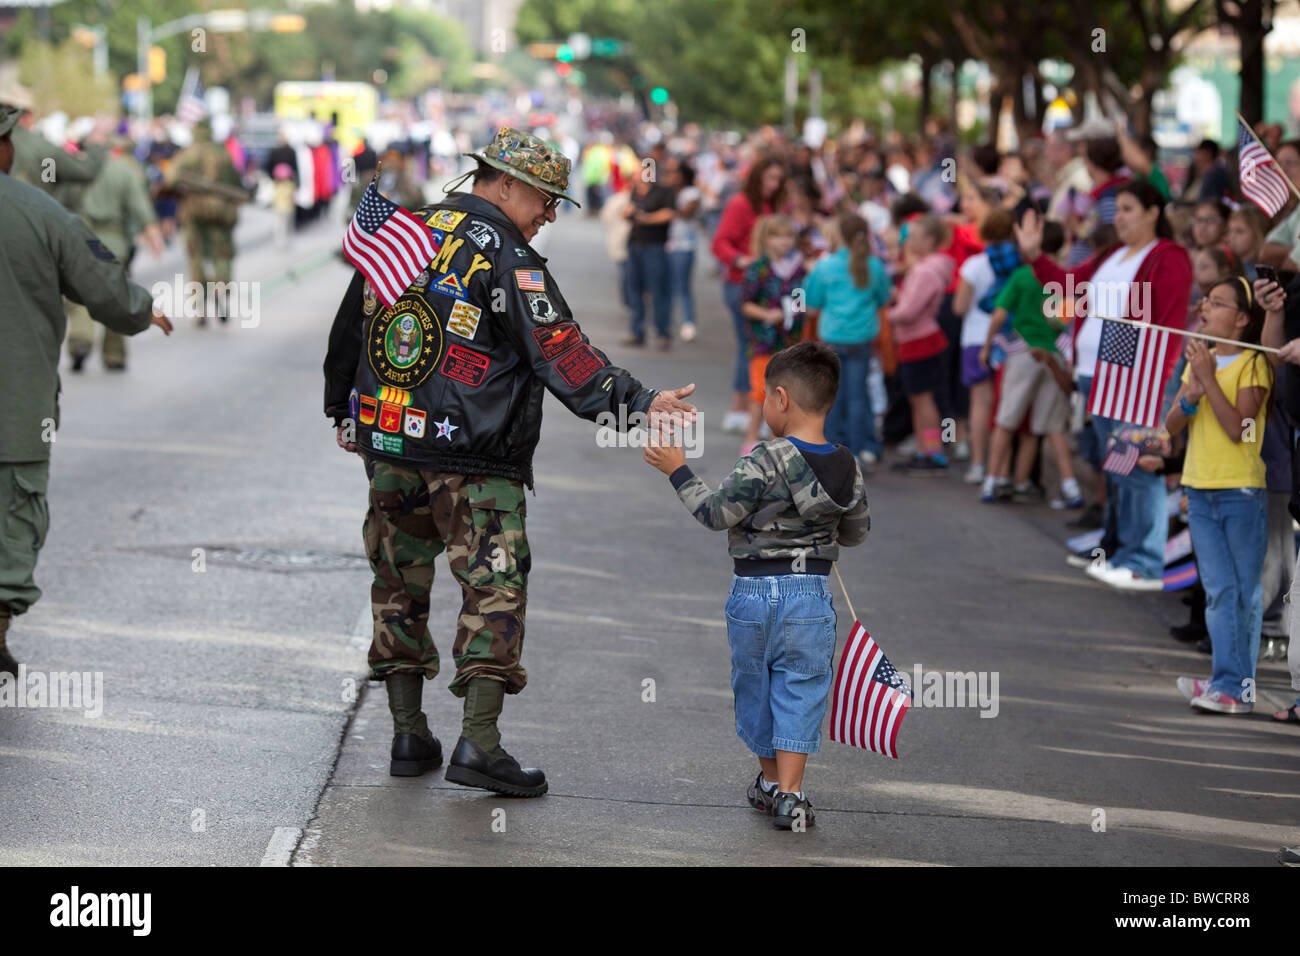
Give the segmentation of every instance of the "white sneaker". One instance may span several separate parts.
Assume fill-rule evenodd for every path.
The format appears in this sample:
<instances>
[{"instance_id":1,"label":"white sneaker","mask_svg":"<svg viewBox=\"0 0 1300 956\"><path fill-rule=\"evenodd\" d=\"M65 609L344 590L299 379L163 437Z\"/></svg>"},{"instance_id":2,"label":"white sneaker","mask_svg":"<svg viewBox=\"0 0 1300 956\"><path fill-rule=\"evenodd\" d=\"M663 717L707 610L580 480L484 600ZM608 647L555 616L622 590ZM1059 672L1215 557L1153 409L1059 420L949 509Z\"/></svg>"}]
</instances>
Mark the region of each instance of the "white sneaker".
<instances>
[{"instance_id":1,"label":"white sneaker","mask_svg":"<svg viewBox=\"0 0 1300 956\"><path fill-rule=\"evenodd\" d=\"M983 484L986 474L985 466L973 462L967 469L963 478L964 483L971 484Z\"/></svg>"},{"instance_id":2,"label":"white sneaker","mask_svg":"<svg viewBox=\"0 0 1300 956\"><path fill-rule=\"evenodd\" d=\"M1210 681L1182 676L1177 679L1177 687L1180 692L1189 702L1196 698L1201 696L1209 691Z\"/></svg>"},{"instance_id":3,"label":"white sneaker","mask_svg":"<svg viewBox=\"0 0 1300 956\"><path fill-rule=\"evenodd\" d=\"M748 427L750 419L749 413L744 411L733 411L726 412L723 420L722 427L724 432L736 434L744 433Z\"/></svg>"},{"instance_id":4,"label":"white sneaker","mask_svg":"<svg viewBox=\"0 0 1300 956\"><path fill-rule=\"evenodd\" d=\"M917 439L915 435L910 435L898 444L897 450L900 455L906 456L910 456L917 452L918 448Z\"/></svg>"},{"instance_id":5,"label":"white sneaker","mask_svg":"<svg viewBox=\"0 0 1300 956\"><path fill-rule=\"evenodd\" d=\"M693 341L696 337L696 326L692 323L683 323L680 330L680 335L682 340L688 342Z\"/></svg>"},{"instance_id":6,"label":"white sneaker","mask_svg":"<svg viewBox=\"0 0 1300 956\"><path fill-rule=\"evenodd\" d=\"M1091 577L1120 590L1151 592L1163 590L1163 579L1148 579L1139 577L1136 573L1127 568L1113 566L1108 562L1089 565L1085 572Z\"/></svg>"}]
</instances>

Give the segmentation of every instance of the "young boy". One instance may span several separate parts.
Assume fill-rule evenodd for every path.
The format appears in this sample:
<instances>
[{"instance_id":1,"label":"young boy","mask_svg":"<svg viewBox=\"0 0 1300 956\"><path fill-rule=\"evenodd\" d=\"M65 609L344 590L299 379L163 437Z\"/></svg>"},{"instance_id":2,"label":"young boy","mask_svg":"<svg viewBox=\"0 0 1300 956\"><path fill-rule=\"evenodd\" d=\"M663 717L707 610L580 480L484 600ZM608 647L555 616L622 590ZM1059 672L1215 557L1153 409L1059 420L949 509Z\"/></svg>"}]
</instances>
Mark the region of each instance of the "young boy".
<instances>
[{"instance_id":1,"label":"young boy","mask_svg":"<svg viewBox=\"0 0 1300 956\"><path fill-rule=\"evenodd\" d=\"M864 484L855 458L846 447L826 443L824 421L838 390L839 361L831 347L819 342L802 342L773 355L765 371L763 415L775 438L755 445L715 492L689 470L681 447L646 447L645 460L669 476L682 502L704 526L727 531L735 573L726 610L737 733L758 757L762 769L747 794L751 806L772 816L775 827L790 830L798 819L806 826L814 825L813 808L802 790L806 756L819 750L820 731L832 679L832 659L836 641L836 619L827 578L840 544L854 546L865 540L870 524Z\"/></svg>"}]
</instances>

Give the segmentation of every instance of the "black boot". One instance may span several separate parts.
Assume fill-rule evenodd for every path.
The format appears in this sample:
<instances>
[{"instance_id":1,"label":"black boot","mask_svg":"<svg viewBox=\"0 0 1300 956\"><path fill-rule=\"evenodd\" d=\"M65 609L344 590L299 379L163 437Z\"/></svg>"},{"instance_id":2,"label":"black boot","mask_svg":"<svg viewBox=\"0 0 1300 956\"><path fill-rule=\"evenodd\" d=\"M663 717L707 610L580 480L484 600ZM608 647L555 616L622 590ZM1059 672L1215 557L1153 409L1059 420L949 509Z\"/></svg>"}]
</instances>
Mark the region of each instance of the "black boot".
<instances>
[{"instance_id":1,"label":"black boot","mask_svg":"<svg viewBox=\"0 0 1300 956\"><path fill-rule=\"evenodd\" d=\"M11 618L11 612L7 606L0 605L0 673L7 673L17 678L19 665L7 649L6 636Z\"/></svg>"},{"instance_id":2,"label":"black boot","mask_svg":"<svg viewBox=\"0 0 1300 956\"><path fill-rule=\"evenodd\" d=\"M391 751L390 776L418 776L442 765L442 753L440 743L429 731L427 720L421 709L422 690L425 678L420 671L397 671L388 675L385 680L390 712L393 716L395 733Z\"/></svg>"},{"instance_id":3,"label":"black boot","mask_svg":"<svg viewBox=\"0 0 1300 956\"><path fill-rule=\"evenodd\" d=\"M390 775L397 776L419 776L442 765L442 755L440 743L436 737L427 739L415 733L399 733L394 736L391 752Z\"/></svg>"},{"instance_id":4,"label":"black boot","mask_svg":"<svg viewBox=\"0 0 1300 956\"><path fill-rule=\"evenodd\" d=\"M445 776L447 781L466 786L480 788L510 796L533 797L545 794L549 788L543 771L533 768L522 768L516 760L498 746L497 750L502 756L491 756L465 737L461 737L451 758Z\"/></svg>"},{"instance_id":5,"label":"black boot","mask_svg":"<svg viewBox=\"0 0 1300 956\"><path fill-rule=\"evenodd\" d=\"M86 361L90 354L90 349L79 348L71 350L72 368L72 372L82 372Z\"/></svg>"},{"instance_id":6,"label":"black boot","mask_svg":"<svg viewBox=\"0 0 1300 956\"><path fill-rule=\"evenodd\" d=\"M468 681L462 735L449 762L446 780L468 786L477 787L508 795L528 797L542 795L548 791L544 773L538 769L524 768L500 746L500 734L496 724L504 703L505 685L500 681L479 677Z\"/></svg>"}]
</instances>

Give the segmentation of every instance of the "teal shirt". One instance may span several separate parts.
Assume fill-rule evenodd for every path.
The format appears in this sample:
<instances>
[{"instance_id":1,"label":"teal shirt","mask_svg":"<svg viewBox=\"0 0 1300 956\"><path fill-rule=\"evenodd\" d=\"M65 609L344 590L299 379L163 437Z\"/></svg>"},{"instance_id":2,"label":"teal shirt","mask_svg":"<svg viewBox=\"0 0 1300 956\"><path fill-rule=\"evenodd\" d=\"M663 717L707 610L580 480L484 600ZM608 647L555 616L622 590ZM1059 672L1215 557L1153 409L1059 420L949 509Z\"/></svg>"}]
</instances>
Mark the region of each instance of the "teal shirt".
<instances>
[{"instance_id":1,"label":"teal shirt","mask_svg":"<svg viewBox=\"0 0 1300 956\"><path fill-rule=\"evenodd\" d=\"M860 289L855 286L849 270L849 249L842 248L817 262L805 283L806 307L822 310L818 323L818 335L821 340L833 344L858 344L873 341L879 333L879 310L889 300L890 284L883 262L875 256L868 256L869 281L866 288Z\"/></svg>"}]
</instances>

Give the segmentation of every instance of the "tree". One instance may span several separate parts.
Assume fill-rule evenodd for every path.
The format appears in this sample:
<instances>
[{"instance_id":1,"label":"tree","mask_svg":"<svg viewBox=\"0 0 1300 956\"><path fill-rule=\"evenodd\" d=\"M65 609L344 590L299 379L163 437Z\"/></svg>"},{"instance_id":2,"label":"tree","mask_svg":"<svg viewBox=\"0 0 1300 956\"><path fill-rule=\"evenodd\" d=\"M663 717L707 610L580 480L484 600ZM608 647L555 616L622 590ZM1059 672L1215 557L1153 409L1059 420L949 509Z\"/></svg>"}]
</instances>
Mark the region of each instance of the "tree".
<instances>
[{"instance_id":1,"label":"tree","mask_svg":"<svg viewBox=\"0 0 1300 956\"><path fill-rule=\"evenodd\" d=\"M1238 35L1240 46L1240 72L1241 84L1239 111L1251 124L1263 119L1264 39L1271 30L1276 0L1215 0L1214 7L1220 23L1230 26Z\"/></svg>"}]
</instances>

